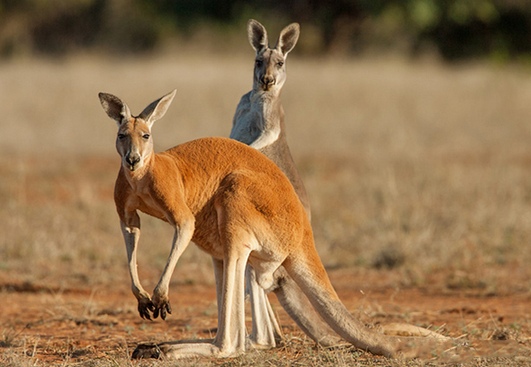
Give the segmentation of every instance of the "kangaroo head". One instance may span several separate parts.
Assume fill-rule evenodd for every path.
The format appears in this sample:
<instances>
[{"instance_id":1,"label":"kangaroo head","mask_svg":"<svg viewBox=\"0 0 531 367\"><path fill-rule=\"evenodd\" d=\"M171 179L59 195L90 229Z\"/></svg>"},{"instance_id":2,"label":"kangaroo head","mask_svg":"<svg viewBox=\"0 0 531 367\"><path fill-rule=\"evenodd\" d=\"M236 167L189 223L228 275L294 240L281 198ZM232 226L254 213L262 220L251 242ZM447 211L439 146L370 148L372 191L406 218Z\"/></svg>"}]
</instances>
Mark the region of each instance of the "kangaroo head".
<instances>
[{"instance_id":1,"label":"kangaroo head","mask_svg":"<svg viewBox=\"0 0 531 367\"><path fill-rule=\"evenodd\" d=\"M288 53L293 49L297 42L300 32L300 28L298 23L293 23L285 27L281 32L277 42L274 48L269 48L267 33L265 27L256 20L252 19L248 21L248 34L249 42L256 52L254 71L253 89L257 91L268 91L279 92L281 89L286 79L286 70L285 63Z\"/></svg>"},{"instance_id":2,"label":"kangaroo head","mask_svg":"<svg viewBox=\"0 0 531 367\"><path fill-rule=\"evenodd\" d=\"M133 117L127 104L114 95L103 93L99 93L100 101L104 110L111 119L115 120L118 126L118 130L116 142L116 148L122 159L122 166L126 169L132 172L137 171L144 167L148 158L153 154L153 141L151 135L151 128L154 122L164 116L175 95L175 90L153 102L144 109L140 115Z\"/></svg>"}]
</instances>

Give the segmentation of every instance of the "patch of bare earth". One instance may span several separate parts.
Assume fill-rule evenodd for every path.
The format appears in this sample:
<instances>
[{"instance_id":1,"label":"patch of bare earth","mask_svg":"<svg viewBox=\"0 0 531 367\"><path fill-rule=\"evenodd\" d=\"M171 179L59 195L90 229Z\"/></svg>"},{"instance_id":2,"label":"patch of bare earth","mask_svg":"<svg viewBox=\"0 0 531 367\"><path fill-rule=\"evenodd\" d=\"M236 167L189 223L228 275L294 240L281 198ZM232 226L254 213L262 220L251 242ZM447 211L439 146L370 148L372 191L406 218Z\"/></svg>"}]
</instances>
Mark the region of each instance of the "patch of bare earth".
<instances>
[{"instance_id":1,"label":"patch of bare earth","mask_svg":"<svg viewBox=\"0 0 531 367\"><path fill-rule=\"evenodd\" d=\"M171 294L174 313L166 320L145 321L136 312L136 302L125 285L103 287L64 289L33 283L19 283L0 278L0 288L3 301L0 316L1 337L0 350L3 354L0 361L29 361L36 364L83 364L98 361L102 363L114 360L128 363L132 351L138 343L183 339L210 338L215 335L216 311L214 287L208 284L172 285ZM504 361L513 365L524 365L531 362L531 328L530 321L531 299L528 294L515 294L495 297L458 291L434 292L427 288L394 288L379 284L383 278L397 277L392 272L360 271L348 269L337 269L329 272L341 298L348 308L363 321L373 326L394 322L405 322L427 327L459 340L455 351L460 357L451 363L479 363L483 361ZM287 316L273 297L271 297L287 338L285 345L271 351L250 352L271 358L281 355L290 360L311 363L313 345ZM347 349L335 352L356 357L360 362L368 365L391 362L387 359ZM441 361L435 357L423 362L436 363ZM247 356L252 364L257 360ZM210 363L222 363L214 361L202 361Z\"/></svg>"}]
</instances>

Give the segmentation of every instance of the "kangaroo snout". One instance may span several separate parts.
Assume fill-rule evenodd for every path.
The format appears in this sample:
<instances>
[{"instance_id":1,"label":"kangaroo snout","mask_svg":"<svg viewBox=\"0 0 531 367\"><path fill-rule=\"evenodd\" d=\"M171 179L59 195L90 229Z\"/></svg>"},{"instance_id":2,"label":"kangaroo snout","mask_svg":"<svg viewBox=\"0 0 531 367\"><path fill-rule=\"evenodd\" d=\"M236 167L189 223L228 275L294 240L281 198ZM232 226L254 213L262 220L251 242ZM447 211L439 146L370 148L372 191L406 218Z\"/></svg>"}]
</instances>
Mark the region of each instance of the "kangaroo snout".
<instances>
[{"instance_id":1,"label":"kangaroo snout","mask_svg":"<svg viewBox=\"0 0 531 367\"><path fill-rule=\"evenodd\" d=\"M137 165L140 161L140 156L139 156L135 154L130 154L125 157L125 160L127 164L130 171L134 171L137 167Z\"/></svg>"},{"instance_id":2,"label":"kangaroo snout","mask_svg":"<svg viewBox=\"0 0 531 367\"><path fill-rule=\"evenodd\" d=\"M261 83L264 90L267 90L276 83L276 81L274 77L269 75L264 75L260 80Z\"/></svg>"}]
</instances>

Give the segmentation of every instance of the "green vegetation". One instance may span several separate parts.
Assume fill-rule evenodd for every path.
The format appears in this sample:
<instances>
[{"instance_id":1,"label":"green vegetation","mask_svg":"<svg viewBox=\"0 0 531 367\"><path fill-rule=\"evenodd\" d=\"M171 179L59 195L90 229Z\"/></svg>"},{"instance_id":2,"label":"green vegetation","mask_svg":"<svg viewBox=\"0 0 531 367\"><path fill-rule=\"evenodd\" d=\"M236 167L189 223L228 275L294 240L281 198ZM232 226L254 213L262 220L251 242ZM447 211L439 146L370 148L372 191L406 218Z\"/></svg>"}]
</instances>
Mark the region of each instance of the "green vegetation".
<instances>
[{"instance_id":1,"label":"green vegetation","mask_svg":"<svg viewBox=\"0 0 531 367\"><path fill-rule=\"evenodd\" d=\"M123 54L144 53L166 48L169 43L181 45L191 43L198 39L207 40L211 48L231 48L231 40L236 34L240 35L248 18L258 18L270 27L280 27L288 22L297 21L302 24L304 36L295 52L315 54L358 54L366 52L397 52L414 55L434 52L447 60L487 57L497 61L526 60L531 59L531 4L527 1L481 0L408 0L376 1L358 0L318 1L204 0L47 0L0 0L0 55L5 58L25 54L61 55L86 49Z\"/></svg>"}]
</instances>

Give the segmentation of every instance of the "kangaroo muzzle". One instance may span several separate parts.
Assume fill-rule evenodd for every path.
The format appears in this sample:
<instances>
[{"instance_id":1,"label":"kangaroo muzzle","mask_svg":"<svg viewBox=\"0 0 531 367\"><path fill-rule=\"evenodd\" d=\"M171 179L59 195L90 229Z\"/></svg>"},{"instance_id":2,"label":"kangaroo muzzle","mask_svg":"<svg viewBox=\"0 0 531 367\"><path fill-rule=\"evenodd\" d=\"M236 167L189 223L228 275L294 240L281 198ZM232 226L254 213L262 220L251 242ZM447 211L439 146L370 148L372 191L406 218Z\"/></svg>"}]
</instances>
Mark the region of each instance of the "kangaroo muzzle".
<instances>
[{"instance_id":1,"label":"kangaroo muzzle","mask_svg":"<svg viewBox=\"0 0 531 367\"><path fill-rule=\"evenodd\" d=\"M137 167L138 169L138 163L139 163L141 159L139 155L137 154L127 154L125 157L125 162L127 167L130 171L134 171Z\"/></svg>"},{"instance_id":2,"label":"kangaroo muzzle","mask_svg":"<svg viewBox=\"0 0 531 367\"><path fill-rule=\"evenodd\" d=\"M273 76L265 75L260 80L262 87L265 91L269 90L276 82L275 78Z\"/></svg>"}]
</instances>

